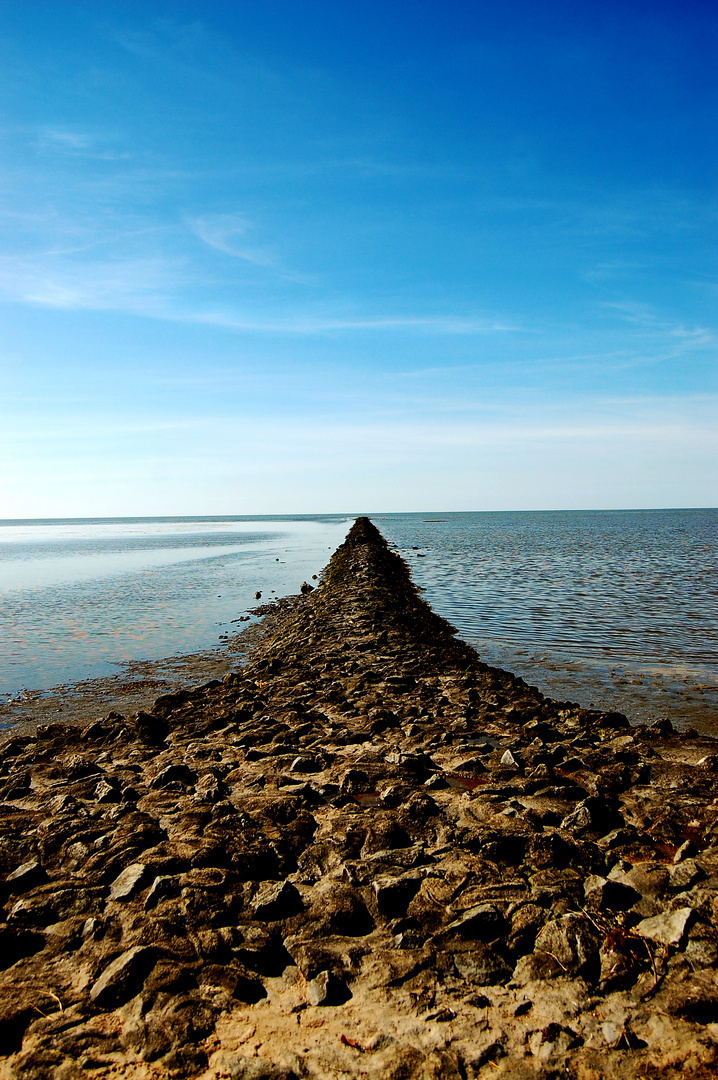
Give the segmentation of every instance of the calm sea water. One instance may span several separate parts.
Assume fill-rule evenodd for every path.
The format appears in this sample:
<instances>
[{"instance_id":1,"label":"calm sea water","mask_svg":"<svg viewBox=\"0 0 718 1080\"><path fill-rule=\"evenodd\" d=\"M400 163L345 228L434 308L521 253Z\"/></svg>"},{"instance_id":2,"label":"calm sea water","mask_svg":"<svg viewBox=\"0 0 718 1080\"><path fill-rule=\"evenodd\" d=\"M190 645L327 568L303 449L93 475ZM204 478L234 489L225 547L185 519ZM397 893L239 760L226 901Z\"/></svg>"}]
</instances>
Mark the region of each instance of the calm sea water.
<instances>
[{"instance_id":1,"label":"calm sea water","mask_svg":"<svg viewBox=\"0 0 718 1080\"><path fill-rule=\"evenodd\" d=\"M255 591L262 591L262 600L298 592L300 583L319 573L354 520L346 516L303 518L195 518L14 522L0 521L0 695L13 695L23 688L40 689L83 678L116 674L118 662L196 652L217 646L221 635L239 628L230 621L257 606Z\"/></svg>"},{"instance_id":2,"label":"calm sea water","mask_svg":"<svg viewBox=\"0 0 718 1080\"><path fill-rule=\"evenodd\" d=\"M624 712L632 719L643 720L665 716L718 733L718 509L694 510L537 512L401 515L377 516L374 521L411 564L415 580L434 609L447 618L489 663L515 672L553 697Z\"/></svg>"},{"instance_id":3,"label":"calm sea water","mask_svg":"<svg viewBox=\"0 0 718 1080\"><path fill-rule=\"evenodd\" d=\"M666 511L488 513L375 515L374 522L411 565L415 580L434 609L449 619L487 662L510 669L552 696L625 712L638 721L665 715L718 732L718 510L670 510ZM352 523L352 517L131 519L88 521L0 522L0 691L5 695L116 671L119 662L193 652L216 646L237 617L256 605L254 593L286 595L319 572Z\"/></svg>"}]
</instances>

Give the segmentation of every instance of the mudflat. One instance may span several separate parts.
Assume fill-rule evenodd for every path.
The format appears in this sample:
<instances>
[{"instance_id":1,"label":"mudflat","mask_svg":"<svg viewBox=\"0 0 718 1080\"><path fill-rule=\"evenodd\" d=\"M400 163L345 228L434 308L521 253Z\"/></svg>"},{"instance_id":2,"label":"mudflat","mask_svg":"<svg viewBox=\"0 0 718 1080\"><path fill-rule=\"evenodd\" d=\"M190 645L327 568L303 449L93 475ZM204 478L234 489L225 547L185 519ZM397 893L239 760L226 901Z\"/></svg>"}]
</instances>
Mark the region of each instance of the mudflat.
<instances>
[{"instance_id":1,"label":"mudflat","mask_svg":"<svg viewBox=\"0 0 718 1080\"><path fill-rule=\"evenodd\" d=\"M274 605L271 628L255 646L248 666L198 688L165 695L129 718L115 712L82 727L51 722L7 737L0 747L0 853L3 874L0 931L0 1077L72 1080L76 1077L387 1078L572 1078L714 1077L718 1069L718 742L670 727L631 728L625 717L550 700L505 671L487 667L419 597L406 566L367 519L359 518L312 592Z\"/></svg>"}]
</instances>

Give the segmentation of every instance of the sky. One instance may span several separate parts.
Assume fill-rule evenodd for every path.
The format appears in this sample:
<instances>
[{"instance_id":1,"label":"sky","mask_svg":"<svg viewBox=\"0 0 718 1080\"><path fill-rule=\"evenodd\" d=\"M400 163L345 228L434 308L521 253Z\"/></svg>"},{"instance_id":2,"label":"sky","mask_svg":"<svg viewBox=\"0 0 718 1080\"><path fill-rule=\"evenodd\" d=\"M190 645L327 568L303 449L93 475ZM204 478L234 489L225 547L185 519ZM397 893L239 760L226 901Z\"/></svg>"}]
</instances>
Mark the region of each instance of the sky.
<instances>
[{"instance_id":1,"label":"sky","mask_svg":"<svg viewBox=\"0 0 718 1080\"><path fill-rule=\"evenodd\" d=\"M711 506L718 505L716 190L718 155L718 9L708 2L537 0L341 0L77 2L0 2L0 518L124 515L310 513Z\"/></svg>"}]
</instances>

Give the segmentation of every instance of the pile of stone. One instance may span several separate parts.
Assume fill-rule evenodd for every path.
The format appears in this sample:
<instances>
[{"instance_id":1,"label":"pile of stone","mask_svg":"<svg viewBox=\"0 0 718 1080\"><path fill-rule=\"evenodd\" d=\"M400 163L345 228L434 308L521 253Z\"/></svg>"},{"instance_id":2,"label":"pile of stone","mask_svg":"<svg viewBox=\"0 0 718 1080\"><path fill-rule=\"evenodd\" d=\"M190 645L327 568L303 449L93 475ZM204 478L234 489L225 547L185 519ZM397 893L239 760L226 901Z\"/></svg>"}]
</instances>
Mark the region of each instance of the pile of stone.
<instances>
[{"instance_id":1,"label":"pile of stone","mask_svg":"<svg viewBox=\"0 0 718 1080\"><path fill-rule=\"evenodd\" d=\"M76 1077L387 1078L550 1078L714 1077L718 1072L718 749L714 740L673 731L669 722L633 729L625 718L550 700L507 672L488 668L420 598L403 563L367 519L359 519L314 590L274 606L272 629L244 670L198 689L159 698L152 710L127 719L114 713L82 729L58 724L6 738L0 749L0 855L3 873L0 933L0 1078L70 1080Z\"/></svg>"}]
</instances>

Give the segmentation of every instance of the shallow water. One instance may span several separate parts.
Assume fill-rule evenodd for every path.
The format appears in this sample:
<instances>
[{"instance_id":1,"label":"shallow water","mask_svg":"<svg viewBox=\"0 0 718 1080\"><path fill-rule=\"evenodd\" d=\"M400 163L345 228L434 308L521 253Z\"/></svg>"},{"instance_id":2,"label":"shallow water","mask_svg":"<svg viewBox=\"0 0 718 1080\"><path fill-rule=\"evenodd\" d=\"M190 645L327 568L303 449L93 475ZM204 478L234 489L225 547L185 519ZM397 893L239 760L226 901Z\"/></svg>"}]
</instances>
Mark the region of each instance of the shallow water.
<instances>
[{"instance_id":1,"label":"shallow water","mask_svg":"<svg viewBox=\"0 0 718 1080\"><path fill-rule=\"evenodd\" d=\"M0 692L6 697L24 689L43 689L60 683L117 673L117 663L199 651L217 646L223 635L239 628L232 621L257 605L256 590L266 599L298 592L300 583L318 574L351 525L351 517L304 518L128 519L98 521L17 523L0 522Z\"/></svg>"},{"instance_id":2,"label":"shallow water","mask_svg":"<svg viewBox=\"0 0 718 1080\"><path fill-rule=\"evenodd\" d=\"M409 562L426 600L452 623L489 663L507 668L554 697L626 712L633 720L664 716L718 729L718 510L666 510L662 511L601 511L399 515L376 516L375 522Z\"/></svg>"},{"instance_id":3,"label":"shallow water","mask_svg":"<svg viewBox=\"0 0 718 1080\"><path fill-rule=\"evenodd\" d=\"M426 600L478 649L486 662L515 672L553 697L618 710L639 721L666 715L682 723L718 732L718 511L714 510L623 511L373 515L374 522L407 560ZM194 652L219 645L223 635L239 627L231 621L256 605L253 592L261 590L264 598L298 592L299 584L321 570L352 522L346 514L297 518L129 519L71 522L0 522L0 691L7 695L82 678L115 673L119 662Z\"/></svg>"}]
</instances>

